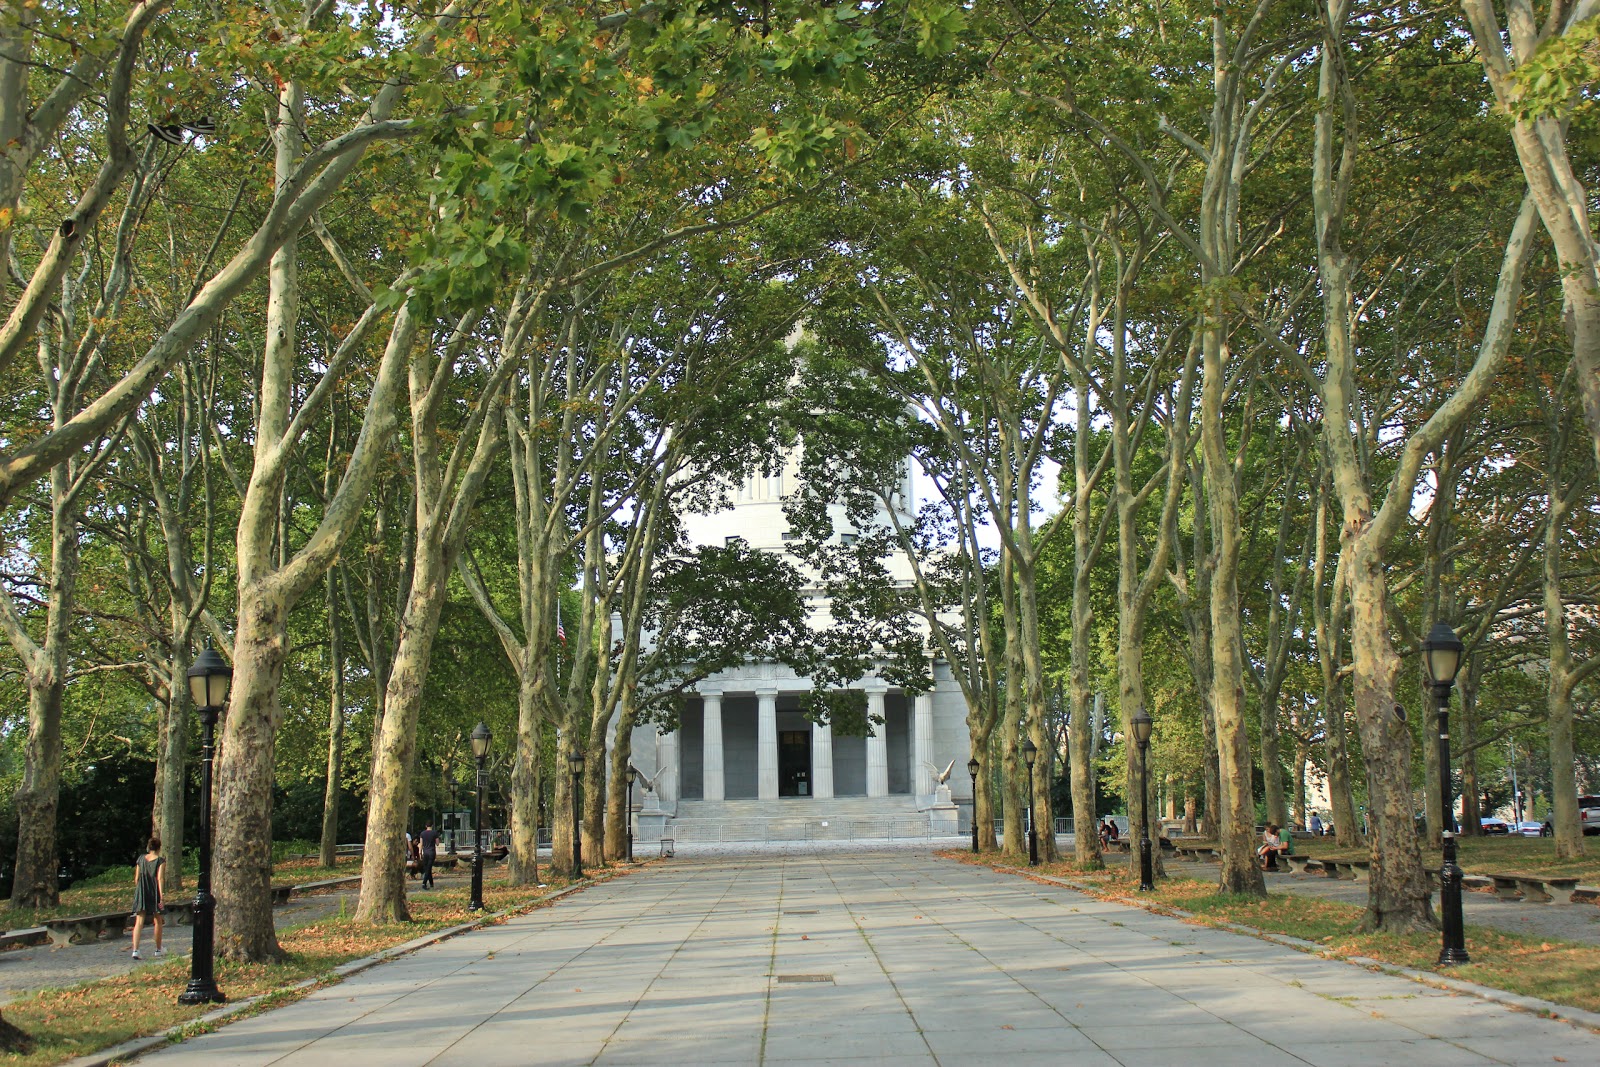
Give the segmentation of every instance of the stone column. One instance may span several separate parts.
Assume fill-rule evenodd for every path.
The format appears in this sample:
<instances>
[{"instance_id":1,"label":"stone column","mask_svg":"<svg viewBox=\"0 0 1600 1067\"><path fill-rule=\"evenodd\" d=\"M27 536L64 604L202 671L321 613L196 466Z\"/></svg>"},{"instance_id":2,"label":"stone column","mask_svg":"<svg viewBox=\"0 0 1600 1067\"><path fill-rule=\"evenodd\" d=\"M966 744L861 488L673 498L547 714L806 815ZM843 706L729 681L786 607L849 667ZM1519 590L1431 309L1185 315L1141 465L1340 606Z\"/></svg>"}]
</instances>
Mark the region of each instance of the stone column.
<instances>
[{"instance_id":1,"label":"stone column","mask_svg":"<svg viewBox=\"0 0 1600 1067\"><path fill-rule=\"evenodd\" d=\"M680 734L677 730L659 737L657 749L656 794L659 803L669 811L675 813L680 796L681 770L681 757Z\"/></svg>"},{"instance_id":2,"label":"stone column","mask_svg":"<svg viewBox=\"0 0 1600 1067\"><path fill-rule=\"evenodd\" d=\"M701 689L704 705L703 748L703 799L720 801L725 799L724 757L721 713L722 695L720 690L708 691Z\"/></svg>"},{"instance_id":3,"label":"stone column","mask_svg":"<svg viewBox=\"0 0 1600 1067\"><path fill-rule=\"evenodd\" d=\"M778 743L776 725L776 687L758 689L758 795L760 799L776 799L778 795Z\"/></svg>"},{"instance_id":4,"label":"stone column","mask_svg":"<svg viewBox=\"0 0 1600 1067\"><path fill-rule=\"evenodd\" d=\"M932 692L916 694L914 702L913 753L913 774L914 790L919 798L932 796L935 790L934 781L935 769L932 765L934 760L932 731L933 725L933 701Z\"/></svg>"},{"instance_id":5,"label":"stone column","mask_svg":"<svg viewBox=\"0 0 1600 1067\"><path fill-rule=\"evenodd\" d=\"M831 725L813 723L811 728L812 776L812 792L815 797L830 799L834 797L833 753L833 738Z\"/></svg>"},{"instance_id":6,"label":"stone column","mask_svg":"<svg viewBox=\"0 0 1600 1067\"><path fill-rule=\"evenodd\" d=\"M888 777L886 740L887 722L871 722L873 734L866 739L866 781L868 797L883 797L888 795ZM885 687L867 688L868 720L885 718Z\"/></svg>"}]
</instances>

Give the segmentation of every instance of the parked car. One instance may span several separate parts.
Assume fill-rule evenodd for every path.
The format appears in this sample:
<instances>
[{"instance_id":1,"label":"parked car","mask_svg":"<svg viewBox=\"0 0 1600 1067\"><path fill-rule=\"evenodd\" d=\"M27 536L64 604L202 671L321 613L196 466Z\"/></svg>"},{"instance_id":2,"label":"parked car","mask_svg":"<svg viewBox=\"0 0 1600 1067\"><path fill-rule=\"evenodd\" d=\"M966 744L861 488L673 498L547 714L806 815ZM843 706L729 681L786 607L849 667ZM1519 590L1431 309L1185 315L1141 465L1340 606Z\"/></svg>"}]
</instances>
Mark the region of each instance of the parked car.
<instances>
[{"instance_id":1,"label":"parked car","mask_svg":"<svg viewBox=\"0 0 1600 1067\"><path fill-rule=\"evenodd\" d=\"M1544 836L1544 824L1537 821L1524 821L1517 824L1516 833L1522 836L1531 837L1539 837Z\"/></svg>"},{"instance_id":2,"label":"parked car","mask_svg":"<svg viewBox=\"0 0 1600 1067\"><path fill-rule=\"evenodd\" d=\"M1600 835L1600 796L1592 795L1583 795L1578 797L1578 805L1580 812L1580 822L1583 835Z\"/></svg>"},{"instance_id":3,"label":"parked car","mask_svg":"<svg viewBox=\"0 0 1600 1067\"><path fill-rule=\"evenodd\" d=\"M1485 817L1480 820L1482 832L1486 835L1506 835L1510 833L1510 825L1504 820L1497 817Z\"/></svg>"}]
</instances>

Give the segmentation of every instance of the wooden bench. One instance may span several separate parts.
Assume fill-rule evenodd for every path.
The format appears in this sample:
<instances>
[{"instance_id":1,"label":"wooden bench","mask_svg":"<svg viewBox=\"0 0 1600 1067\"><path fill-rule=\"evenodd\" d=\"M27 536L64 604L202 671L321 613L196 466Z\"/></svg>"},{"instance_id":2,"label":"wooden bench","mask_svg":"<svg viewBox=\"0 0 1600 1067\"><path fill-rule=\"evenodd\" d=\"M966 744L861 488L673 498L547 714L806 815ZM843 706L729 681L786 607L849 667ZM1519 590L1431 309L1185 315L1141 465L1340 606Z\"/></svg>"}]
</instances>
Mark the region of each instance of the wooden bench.
<instances>
[{"instance_id":1,"label":"wooden bench","mask_svg":"<svg viewBox=\"0 0 1600 1067\"><path fill-rule=\"evenodd\" d=\"M1521 874L1495 873L1488 876L1492 881L1498 899L1545 903L1551 902L1554 898L1546 888L1547 885L1567 894L1569 901L1578 881L1577 877L1539 876Z\"/></svg>"},{"instance_id":2,"label":"wooden bench","mask_svg":"<svg viewBox=\"0 0 1600 1067\"><path fill-rule=\"evenodd\" d=\"M75 943L96 941L102 934L108 933L113 937L120 937L132 921L132 916L125 909L115 912L40 920L40 925L48 931L52 943L59 948Z\"/></svg>"}]
</instances>

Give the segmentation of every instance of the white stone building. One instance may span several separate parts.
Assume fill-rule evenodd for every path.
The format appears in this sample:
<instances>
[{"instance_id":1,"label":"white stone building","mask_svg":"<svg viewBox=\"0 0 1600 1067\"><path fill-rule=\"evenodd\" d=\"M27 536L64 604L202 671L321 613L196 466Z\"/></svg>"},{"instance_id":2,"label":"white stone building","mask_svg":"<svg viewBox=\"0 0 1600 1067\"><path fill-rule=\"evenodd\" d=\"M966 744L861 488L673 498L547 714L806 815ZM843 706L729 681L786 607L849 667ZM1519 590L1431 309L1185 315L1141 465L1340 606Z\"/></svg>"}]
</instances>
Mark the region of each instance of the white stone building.
<instances>
[{"instance_id":1,"label":"white stone building","mask_svg":"<svg viewBox=\"0 0 1600 1067\"><path fill-rule=\"evenodd\" d=\"M679 730L661 734L653 725L636 728L632 741L633 764L652 785L635 793L638 842L647 845L663 835L678 842L861 838L955 833L970 827L971 789L965 702L945 663L933 664L934 690L911 695L872 675L858 680L854 687L864 693L870 717L883 719L870 738L835 736L831 727L809 723L800 709L812 683L780 663L753 661L705 680L685 705ZM737 493L731 509L687 519L689 538L697 545L723 544L737 537L756 550L786 553L789 534L782 507L786 484L793 487L798 465L793 460L780 475L751 477ZM909 562L902 558L889 561L892 574L909 581ZM812 625L828 626L827 603L816 603ZM912 510L909 463L900 504ZM953 763L944 788L936 780ZM844 525L842 510L834 516L836 530Z\"/></svg>"}]
</instances>

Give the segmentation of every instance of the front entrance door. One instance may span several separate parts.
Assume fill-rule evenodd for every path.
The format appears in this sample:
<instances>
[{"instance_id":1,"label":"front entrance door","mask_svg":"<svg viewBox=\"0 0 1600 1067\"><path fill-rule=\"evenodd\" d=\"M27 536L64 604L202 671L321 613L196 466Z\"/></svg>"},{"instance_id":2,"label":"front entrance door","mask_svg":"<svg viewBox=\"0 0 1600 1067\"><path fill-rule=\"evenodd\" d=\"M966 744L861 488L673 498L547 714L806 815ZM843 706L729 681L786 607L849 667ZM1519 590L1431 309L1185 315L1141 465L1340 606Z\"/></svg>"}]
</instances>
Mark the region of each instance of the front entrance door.
<instances>
[{"instance_id":1,"label":"front entrance door","mask_svg":"<svg viewBox=\"0 0 1600 1067\"><path fill-rule=\"evenodd\" d=\"M778 735L778 791L780 797L803 797L811 795L810 769L811 763L810 730L780 731Z\"/></svg>"}]
</instances>

